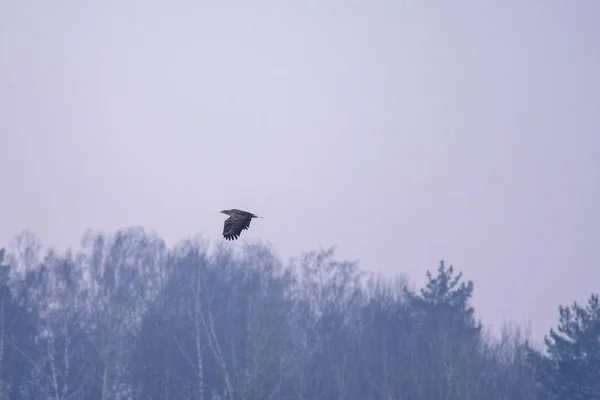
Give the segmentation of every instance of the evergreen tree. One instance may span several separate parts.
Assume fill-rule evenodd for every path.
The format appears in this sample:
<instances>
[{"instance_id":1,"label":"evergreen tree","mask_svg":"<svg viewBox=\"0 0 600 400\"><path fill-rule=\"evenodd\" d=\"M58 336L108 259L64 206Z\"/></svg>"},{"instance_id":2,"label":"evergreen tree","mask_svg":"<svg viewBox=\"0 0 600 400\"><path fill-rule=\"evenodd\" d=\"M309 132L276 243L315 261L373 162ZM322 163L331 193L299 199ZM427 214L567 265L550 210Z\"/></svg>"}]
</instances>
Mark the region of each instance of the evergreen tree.
<instances>
[{"instance_id":1,"label":"evergreen tree","mask_svg":"<svg viewBox=\"0 0 600 400\"><path fill-rule=\"evenodd\" d=\"M600 302L597 294L592 294L584 308L575 301L571 307L559 306L559 324L556 331L551 329L549 335L544 338L547 354L543 354L530 348L528 350L529 360L535 370L537 379L543 391L543 397L554 400L575 400L600 399L600 335Z\"/></svg>"},{"instance_id":2,"label":"evergreen tree","mask_svg":"<svg viewBox=\"0 0 600 400\"><path fill-rule=\"evenodd\" d=\"M481 366L482 360L479 356L480 334L481 326L475 322L474 310L470 305L473 288L472 281L462 282L462 272L455 275L453 266L447 267L441 260L436 277L427 271L428 282L418 295L405 288L408 305L413 311L413 322L416 328L414 333L415 337L414 356L418 374L415 380L416 390L420 398L433 398L456 399L481 398L484 394L483 380L481 374Z\"/></svg>"},{"instance_id":3,"label":"evergreen tree","mask_svg":"<svg viewBox=\"0 0 600 400\"><path fill-rule=\"evenodd\" d=\"M416 295L407 289L405 289L409 304L417 311L424 314L431 328L449 328L458 329L463 333L475 334L480 332L481 325L475 322L474 309L470 305L470 301L473 291L473 281L462 282L462 271L455 275L453 266L446 267L442 259L435 277L427 270L427 285L420 290L420 295Z\"/></svg>"}]
</instances>

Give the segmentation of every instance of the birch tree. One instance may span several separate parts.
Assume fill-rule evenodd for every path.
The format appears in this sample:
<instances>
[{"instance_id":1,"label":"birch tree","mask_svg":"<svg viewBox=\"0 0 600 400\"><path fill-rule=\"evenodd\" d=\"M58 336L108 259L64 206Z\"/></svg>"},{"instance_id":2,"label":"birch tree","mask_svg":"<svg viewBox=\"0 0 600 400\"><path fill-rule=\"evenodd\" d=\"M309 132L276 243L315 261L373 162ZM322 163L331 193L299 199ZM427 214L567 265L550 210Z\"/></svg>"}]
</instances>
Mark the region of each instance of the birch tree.
<instances>
[{"instance_id":1,"label":"birch tree","mask_svg":"<svg viewBox=\"0 0 600 400\"><path fill-rule=\"evenodd\" d=\"M86 328L90 333L95 348L98 353L98 361L95 366L97 387L100 400L126 398L133 396L129 375L131 371L127 366L131 338L139 329L140 323L149 303L157 294L164 279L162 273L166 255L166 247L163 241L154 234L148 234L141 228L136 227L118 231L113 236L100 233L87 232L82 241L84 247L78 256L79 262L83 265L87 284L84 300L88 318Z\"/></svg>"},{"instance_id":2,"label":"birch tree","mask_svg":"<svg viewBox=\"0 0 600 400\"><path fill-rule=\"evenodd\" d=\"M19 303L11 289L11 266L4 263L5 250L0 247L0 399L4 400L20 398L27 396L29 387L29 380L31 376L31 364L25 361L24 355L32 352L31 348L36 332L29 312Z\"/></svg>"}]
</instances>

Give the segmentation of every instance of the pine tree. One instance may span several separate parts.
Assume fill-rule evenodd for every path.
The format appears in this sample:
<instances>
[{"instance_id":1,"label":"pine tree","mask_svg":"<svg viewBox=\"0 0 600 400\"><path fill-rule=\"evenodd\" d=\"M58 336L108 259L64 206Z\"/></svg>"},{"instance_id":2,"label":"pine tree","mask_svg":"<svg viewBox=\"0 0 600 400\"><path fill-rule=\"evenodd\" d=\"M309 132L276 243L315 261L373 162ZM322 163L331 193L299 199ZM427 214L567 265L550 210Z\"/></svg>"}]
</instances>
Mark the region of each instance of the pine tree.
<instances>
[{"instance_id":1,"label":"pine tree","mask_svg":"<svg viewBox=\"0 0 600 400\"><path fill-rule=\"evenodd\" d=\"M549 335L544 338L547 354L528 348L529 360L536 372L536 376L546 398L556 400L575 400L600 399L600 302L597 294L591 294L586 307L582 307L575 301L571 307L559 306L559 324L556 331L551 329Z\"/></svg>"},{"instance_id":2,"label":"pine tree","mask_svg":"<svg viewBox=\"0 0 600 400\"><path fill-rule=\"evenodd\" d=\"M437 276L433 276L431 272L427 271L428 282L425 287L420 290L420 295L415 295L406 289L407 298L412 306L426 315L431 323L437 327L453 328L458 329L463 333L475 334L480 332L481 325L475 322L474 309L469 305L473 290L473 281L461 282L462 271L455 275L453 266L446 267L443 259L438 267Z\"/></svg>"},{"instance_id":3,"label":"pine tree","mask_svg":"<svg viewBox=\"0 0 600 400\"><path fill-rule=\"evenodd\" d=\"M408 290L405 291L409 307L414 311L413 319L415 326L414 364L415 378L415 391L420 398L453 399L483 398L479 350L481 325L475 322L474 309L469 305L473 290L473 282L462 282L462 273L454 274L453 266L447 267L441 260L436 277L427 271L428 282L418 295Z\"/></svg>"}]
</instances>

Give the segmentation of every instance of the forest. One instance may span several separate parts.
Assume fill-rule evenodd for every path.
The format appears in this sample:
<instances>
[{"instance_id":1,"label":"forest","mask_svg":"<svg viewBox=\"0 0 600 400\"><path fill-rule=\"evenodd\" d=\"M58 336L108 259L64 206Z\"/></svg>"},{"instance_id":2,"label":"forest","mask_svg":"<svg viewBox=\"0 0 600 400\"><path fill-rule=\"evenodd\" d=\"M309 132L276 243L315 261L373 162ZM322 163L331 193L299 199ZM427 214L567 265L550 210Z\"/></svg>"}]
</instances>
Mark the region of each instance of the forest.
<instances>
[{"instance_id":1,"label":"forest","mask_svg":"<svg viewBox=\"0 0 600 400\"><path fill-rule=\"evenodd\" d=\"M414 288L407 277L387 277L367 272L369 268L335 258L335 248L311 251L285 263L267 245L236 242L235 246L209 246L201 236L188 238L169 248L158 235L137 226L110 233L87 231L78 248L61 252L43 246L35 234L27 231L16 237L13 249L0 251L0 400L19 399L243 400L289 399L308 400L439 400L600 399L600 305L597 294L591 294L586 304L557 305L557 326L550 327L541 347L536 349L518 325L507 325L500 334L491 334L477 318L471 299L475 286L458 269L443 261L432 267L422 288Z\"/></svg>"}]
</instances>

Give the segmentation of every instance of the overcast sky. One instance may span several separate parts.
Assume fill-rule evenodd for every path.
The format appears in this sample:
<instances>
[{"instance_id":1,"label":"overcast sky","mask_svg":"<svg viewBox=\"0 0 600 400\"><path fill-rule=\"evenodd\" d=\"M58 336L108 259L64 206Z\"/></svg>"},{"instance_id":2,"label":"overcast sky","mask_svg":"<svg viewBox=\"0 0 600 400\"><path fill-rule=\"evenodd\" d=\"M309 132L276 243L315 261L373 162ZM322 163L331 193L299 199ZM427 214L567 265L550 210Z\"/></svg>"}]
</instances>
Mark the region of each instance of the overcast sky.
<instances>
[{"instance_id":1,"label":"overcast sky","mask_svg":"<svg viewBox=\"0 0 600 400\"><path fill-rule=\"evenodd\" d=\"M590 293L600 291L600 266L597 257L600 235L600 1L484 1L252 1L76 1L4 0L0 2L0 177L2 181L0 246L9 246L15 235L27 228L37 233L46 245L77 246L85 228L111 231L136 224L157 232L170 244L200 232L213 243L222 241L223 208L242 208L264 216L229 247L262 239L286 259L305 251L337 245L337 257L358 261L363 269L389 274L404 273L420 286L428 269L435 270L443 258L475 283L474 305L486 323L498 327L505 319L530 326L538 339L558 322L558 305L587 300Z\"/></svg>"}]
</instances>

